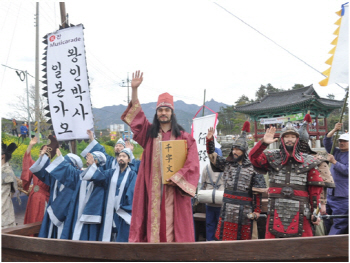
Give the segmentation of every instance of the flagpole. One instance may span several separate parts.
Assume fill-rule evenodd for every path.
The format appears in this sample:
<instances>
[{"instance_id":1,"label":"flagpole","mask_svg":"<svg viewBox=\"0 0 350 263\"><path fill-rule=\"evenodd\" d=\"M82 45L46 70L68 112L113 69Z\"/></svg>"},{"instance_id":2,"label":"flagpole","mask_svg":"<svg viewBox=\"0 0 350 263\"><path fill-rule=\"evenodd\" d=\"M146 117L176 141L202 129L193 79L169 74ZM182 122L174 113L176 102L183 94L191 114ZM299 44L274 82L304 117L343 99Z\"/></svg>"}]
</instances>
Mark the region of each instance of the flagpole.
<instances>
[{"instance_id":1,"label":"flagpole","mask_svg":"<svg viewBox=\"0 0 350 263\"><path fill-rule=\"evenodd\" d=\"M342 110L339 121L340 124L342 121L343 115L345 110L348 97L349 90L349 86L348 85L347 89ZM330 152L330 154L333 154L335 146L336 140L336 139L338 135L339 130L337 130L335 136L334 134L332 148Z\"/></svg>"},{"instance_id":2,"label":"flagpole","mask_svg":"<svg viewBox=\"0 0 350 263\"><path fill-rule=\"evenodd\" d=\"M203 106L202 117L204 117L205 105L206 89L204 89L204 97Z\"/></svg>"},{"instance_id":3,"label":"flagpole","mask_svg":"<svg viewBox=\"0 0 350 263\"><path fill-rule=\"evenodd\" d=\"M62 28L65 28L69 26L67 16L65 5L65 2L59 2L60 9L61 23ZM77 140L75 139L71 140L69 140L69 146L70 152L76 154L77 152Z\"/></svg>"}]
</instances>

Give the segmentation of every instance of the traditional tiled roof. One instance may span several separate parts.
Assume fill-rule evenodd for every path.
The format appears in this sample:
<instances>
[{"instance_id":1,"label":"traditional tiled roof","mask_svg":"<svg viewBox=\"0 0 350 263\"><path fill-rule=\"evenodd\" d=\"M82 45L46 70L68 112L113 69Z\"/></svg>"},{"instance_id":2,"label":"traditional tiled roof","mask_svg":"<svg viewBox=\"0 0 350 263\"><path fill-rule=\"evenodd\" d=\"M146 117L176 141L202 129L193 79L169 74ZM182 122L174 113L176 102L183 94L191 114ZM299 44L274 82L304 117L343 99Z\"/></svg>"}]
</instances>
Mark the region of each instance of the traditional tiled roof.
<instances>
[{"instance_id":1,"label":"traditional tiled roof","mask_svg":"<svg viewBox=\"0 0 350 263\"><path fill-rule=\"evenodd\" d=\"M312 85L306 87L298 89L291 90L279 92L274 92L264 96L260 101L255 102L239 106L236 106L236 111L239 112L248 114L259 113L266 111L273 112L289 109L298 108L301 106L305 106L310 104L311 102L319 107L319 106L327 108L329 110L331 110L342 107L343 102L341 101L334 100L322 98L317 94Z\"/></svg>"}]
</instances>

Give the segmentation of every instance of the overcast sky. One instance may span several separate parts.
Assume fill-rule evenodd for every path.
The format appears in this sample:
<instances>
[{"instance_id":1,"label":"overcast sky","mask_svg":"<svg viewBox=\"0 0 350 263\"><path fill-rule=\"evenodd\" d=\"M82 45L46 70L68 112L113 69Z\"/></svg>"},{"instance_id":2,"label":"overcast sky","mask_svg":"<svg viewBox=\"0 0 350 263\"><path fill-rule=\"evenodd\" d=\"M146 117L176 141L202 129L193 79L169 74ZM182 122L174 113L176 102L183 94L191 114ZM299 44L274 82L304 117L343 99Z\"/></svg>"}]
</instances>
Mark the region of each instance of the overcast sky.
<instances>
[{"instance_id":1,"label":"overcast sky","mask_svg":"<svg viewBox=\"0 0 350 263\"><path fill-rule=\"evenodd\" d=\"M84 25L85 42L88 72L91 84L91 98L93 107L99 108L111 105L127 104L127 89L119 85L128 75L131 79L132 71L139 70L144 71L144 82L138 91L141 103L156 101L160 93L169 92L175 99L199 105L203 103L204 90L206 89L206 101L211 99L231 105L243 94L254 100L256 90L262 85L271 83L275 88L290 89L294 84L313 85L320 96L325 97L330 93L334 94L336 99L342 100L346 92L334 84L327 87L320 87L318 82L325 78L320 73L330 67L324 63L331 56L327 53L332 49L333 32L338 28L334 24L339 18L336 13L346 1L332 0L301 0L289 1L275 0L230 1L182 0L170 1L128 0L118 1L66 1L66 10L69 15L69 23ZM34 16L37 5L32 1L0 1L0 63L9 67L27 71L35 77L35 37ZM25 93L25 82L20 81L14 70L1 66L0 71L1 99L1 109L2 115L10 118L12 109L7 104L16 101L16 96ZM45 34L56 31L60 23L59 2L40 2L39 25L41 43ZM44 44L40 43L40 64L43 63ZM34 78L28 77L29 86L35 84ZM40 70L40 79L44 75Z\"/></svg>"}]
</instances>

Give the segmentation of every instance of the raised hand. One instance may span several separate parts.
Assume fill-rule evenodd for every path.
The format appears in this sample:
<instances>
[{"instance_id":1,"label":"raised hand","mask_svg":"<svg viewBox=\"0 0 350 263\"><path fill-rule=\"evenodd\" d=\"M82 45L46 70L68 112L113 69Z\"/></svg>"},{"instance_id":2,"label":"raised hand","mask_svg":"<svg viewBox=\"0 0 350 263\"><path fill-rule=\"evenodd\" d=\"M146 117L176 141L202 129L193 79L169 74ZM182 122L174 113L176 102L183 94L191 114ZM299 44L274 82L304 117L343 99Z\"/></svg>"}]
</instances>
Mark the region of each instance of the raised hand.
<instances>
[{"instance_id":1,"label":"raised hand","mask_svg":"<svg viewBox=\"0 0 350 263\"><path fill-rule=\"evenodd\" d=\"M215 132L214 128L212 127L211 126L208 130L207 137L206 137L208 140L212 138Z\"/></svg>"},{"instance_id":2,"label":"raised hand","mask_svg":"<svg viewBox=\"0 0 350 263\"><path fill-rule=\"evenodd\" d=\"M334 129L336 131L337 131L341 130L342 124L343 123L339 123L339 122L335 124Z\"/></svg>"},{"instance_id":3,"label":"raised hand","mask_svg":"<svg viewBox=\"0 0 350 263\"><path fill-rule=\"evenodd\" d=\"M33 137L29 143L29 145L33 146L38 142L38 138L37 137Z\"/></svg>"},{"instance_id":4,"label":"raised hand","mask_svg":"<svg viewBox=\"0 0 350 263\"><path fill-rule=\"evenodd\" d=\"M136 72L132 74L132 78L131 85L132 89L137 89L139 87L143 80L143 72L140 73L140 70L136 71Z\"/></svg>"},{"instance_id":5,"label":"raised hand","mask_svg":"<svg viewBox=\"0 0 350 263\"><path fill-rule=\"evenodd\" d=\"M94 162L94 158L92 154L91 153L87 153L86 159L87 161L87 163L89 166L93 164Z\"/></svg>"},{"instance_id":6,"label":"raised hand","mask_svg":"<svg viewBox=\"0 0 350 263\"><path fill-rule=\"evenodd\" d=\"M134 148L134 145L128 141L126 141L125 144L125 148L129 148L132 152Z\"/></svg>"},{"instance_id":7,"label":"raised hand","mask_svg":"<svg viewBox=\"0 0 350 263\"><path fill-rule=\"evenodd\" d=\"M267 144L270 144L274 142L278 141L278 138L275 138L274 140L274 134L275 136L276 128L274 127L272 127L267 129L265 134L263 138L263 142Z\"/></svg>"},{"instance_id":8,"label":"raised hand","mask_svg":"<svg viewBox=\"0 0 350 263\"><path fill-rule=\"evenodd\" d=\"M29 144L26 151L27 154L30 154L32 148L37 142L38 141L37 137L33 137L29 143Z\"/></svg>"}]
</instances>

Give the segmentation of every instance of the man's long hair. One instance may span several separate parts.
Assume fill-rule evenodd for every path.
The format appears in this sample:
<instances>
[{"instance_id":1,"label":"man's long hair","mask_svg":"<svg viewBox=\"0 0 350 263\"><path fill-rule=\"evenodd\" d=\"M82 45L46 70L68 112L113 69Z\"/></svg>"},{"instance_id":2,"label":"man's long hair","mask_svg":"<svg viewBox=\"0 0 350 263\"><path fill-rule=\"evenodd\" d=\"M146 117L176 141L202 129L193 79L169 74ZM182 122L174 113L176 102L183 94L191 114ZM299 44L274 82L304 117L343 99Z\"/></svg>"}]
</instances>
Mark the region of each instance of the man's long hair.
<instances>
[{"instance_id":1,"label":"man's long hair","mask_svg":"<svg viewBox=\"0 0 350 263\"><path fill-rule=\"evenodd\" d=\"M147 137L150 138L157 138L160 128L160 123L157 117L157 112L154 116L154 118L151 126L148 130L147 133ZM171 129L172 135L176 138L180 136L181 135L181 131L185 131L183 127L182 126L178 124L175 114L174 113L172 109L171 122Z\"/></svg>"}]
</instances>

